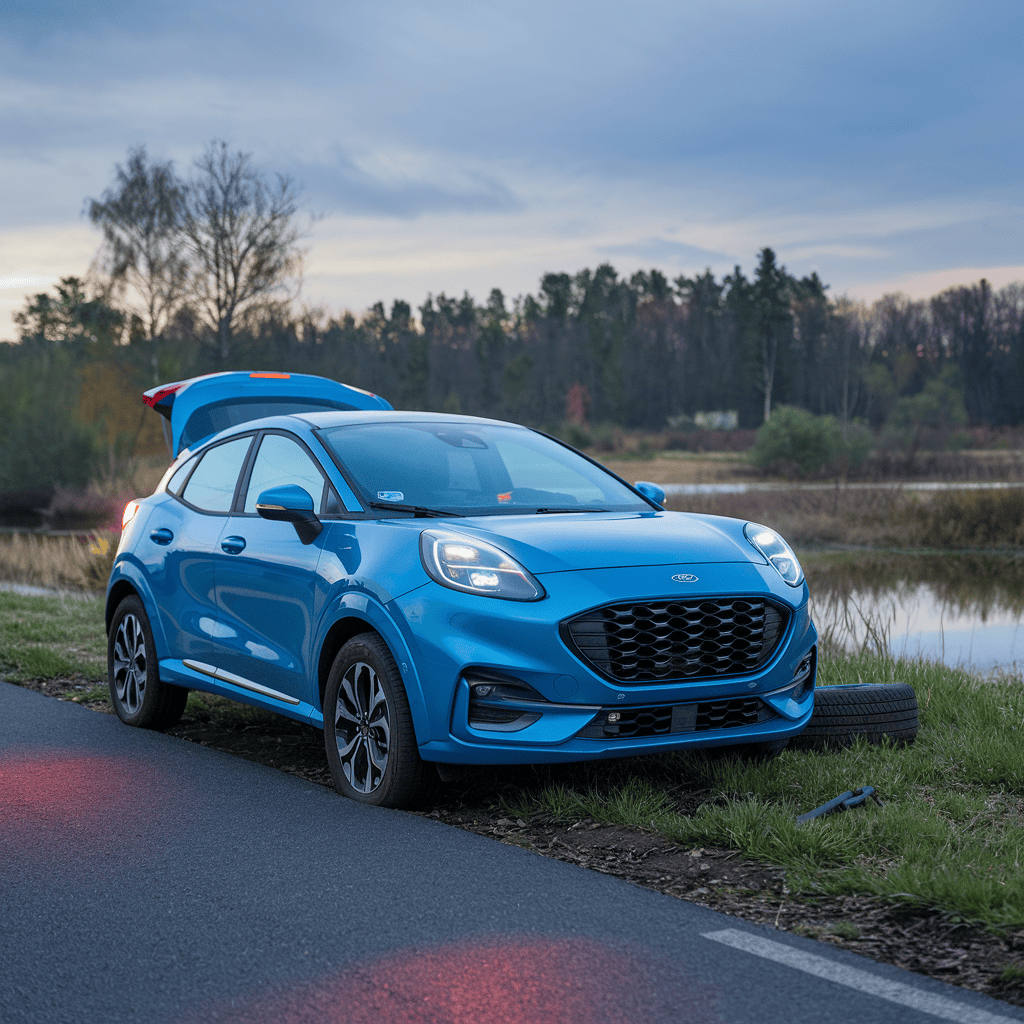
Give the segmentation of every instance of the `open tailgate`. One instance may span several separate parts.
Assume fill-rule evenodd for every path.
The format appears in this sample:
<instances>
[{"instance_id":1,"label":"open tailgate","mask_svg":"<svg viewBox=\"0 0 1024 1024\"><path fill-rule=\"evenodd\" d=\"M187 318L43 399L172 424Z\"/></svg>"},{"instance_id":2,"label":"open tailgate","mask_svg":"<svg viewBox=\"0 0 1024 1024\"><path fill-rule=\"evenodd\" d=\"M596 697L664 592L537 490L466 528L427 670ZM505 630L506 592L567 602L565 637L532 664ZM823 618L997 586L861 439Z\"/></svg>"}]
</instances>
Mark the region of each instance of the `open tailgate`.
<instances>
[{"instance_id":1,"label":"open tailgate","mask_svg":"<svg viewBox=\"0 0 1024 1024\"><path fill-rule=\"evenodd\" d=\"M328 410L389 410L393 407L385 400L369 392L318 376L270 372L230 371L205 375L161 385L144 392L144 401L170 422L172 454L176 457L183 450L223 429L266 416Z\"/></svg>"}]
</instances>

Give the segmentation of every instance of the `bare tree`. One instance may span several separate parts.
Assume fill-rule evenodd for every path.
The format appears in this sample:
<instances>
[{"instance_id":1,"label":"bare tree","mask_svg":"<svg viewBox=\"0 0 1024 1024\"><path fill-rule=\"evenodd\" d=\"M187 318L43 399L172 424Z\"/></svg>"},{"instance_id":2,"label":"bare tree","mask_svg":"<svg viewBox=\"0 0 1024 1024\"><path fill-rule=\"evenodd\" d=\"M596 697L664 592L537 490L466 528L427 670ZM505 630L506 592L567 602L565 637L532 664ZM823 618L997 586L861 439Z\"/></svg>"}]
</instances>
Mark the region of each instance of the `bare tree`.
<instances>
[{"instance_id":1,"label":"bare tree","mask_svg":"<svg viewBox=\"0 0 1024 1024\"><path fill-rule=\"evenodd\" d=\"M129 311L139 316L149 339L158 338L185 301L188 281L188 267L180 217L184 186L175 174L172 162L149 162L144 145L129 150L126 166L115 165L115 184L105 191L100 200L87 200L90 220L103 231L103 242L96 262L109 279L111 291L132 294L127 304Z\"/></svg>"},{"instance_id":2,"label":"bare tree","mask_svg":"<svg viewBox=\"0 0 1024 1024\"><path fill-rule=\"evenodd\" d=\"M235 317L277 294L295 294L299 287L303 253L297 244L306 231L295 223L299 190L289 177L277 175L273 185L251 164L251 153L229 152L226 142L215 140L195 163L196 175L185 188L182 223L191 258L192 274L191 288L201 311L216 336L221 359L228 359Z\"/></svg>"}]
</instances>

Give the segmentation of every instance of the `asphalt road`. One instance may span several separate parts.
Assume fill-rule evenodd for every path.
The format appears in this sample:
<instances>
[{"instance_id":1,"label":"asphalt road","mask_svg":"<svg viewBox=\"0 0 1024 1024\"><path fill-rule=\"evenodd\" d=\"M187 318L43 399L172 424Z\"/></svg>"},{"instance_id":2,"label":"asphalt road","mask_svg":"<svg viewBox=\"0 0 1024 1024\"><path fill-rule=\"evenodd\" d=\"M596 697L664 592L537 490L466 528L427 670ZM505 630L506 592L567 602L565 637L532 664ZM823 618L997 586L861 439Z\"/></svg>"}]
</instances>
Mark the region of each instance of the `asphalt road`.
<instances>
[{"instance_id":1,"label":"asphalt road","mask_svg":"<svg viewBox=\"0 0 1024 1024\"><path fill-rule=\"evenodd\" d=\"M794 936L766 929L417 816L361 806L298 778L167 736L124 727L116 719L0 682L0 1023L5 1024L170 1024L217 1021L269 1024L444 1021L453 1024L536 1024L612 1022L928 1024L940 1020L979 1024L1024 1020L1020 1009Z\"/></svg>"}]
</instances>

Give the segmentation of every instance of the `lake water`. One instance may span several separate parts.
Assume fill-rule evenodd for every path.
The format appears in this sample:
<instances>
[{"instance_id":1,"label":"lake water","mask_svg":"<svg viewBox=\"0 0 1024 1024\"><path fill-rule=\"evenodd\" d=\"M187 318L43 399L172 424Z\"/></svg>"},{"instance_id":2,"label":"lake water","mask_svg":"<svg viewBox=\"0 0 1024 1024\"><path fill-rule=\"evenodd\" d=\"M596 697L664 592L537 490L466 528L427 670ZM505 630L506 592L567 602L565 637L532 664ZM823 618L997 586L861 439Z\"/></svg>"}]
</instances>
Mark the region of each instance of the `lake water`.
<instances>
[{"instance_id":1,"label":"lake water","mask_svg":"<svg viewBox=\"0 0 1024 1024\"><path fill-rule=\"evenodd\" d=\"M922 657L987 673L993 670L1024 671L1024 559L1017 557L939 555L872 555L810 556L804 560L812 597L812 613L819 632L830 631L848 649L886 647L896 657Z\"/></svg>"},{"instance_id":2,"label":"lake water","mask_svg":"<svg viewBox=\"0 0 1024 1024\"><path fill-rule=\"evenodd\" d=\"M758 482L745 482L676 484L668 483L658 485L664 490L666 497L692 495L737 494L772 491L836 490L836 483L817 483L795 484L788 482ZM905 482L847 483L843 485L843 490L895 490L923 492L957 490L997 490L1024 487L1024 482L962 482L923 481L919 482Z\"/></svg>"}]
</instances>

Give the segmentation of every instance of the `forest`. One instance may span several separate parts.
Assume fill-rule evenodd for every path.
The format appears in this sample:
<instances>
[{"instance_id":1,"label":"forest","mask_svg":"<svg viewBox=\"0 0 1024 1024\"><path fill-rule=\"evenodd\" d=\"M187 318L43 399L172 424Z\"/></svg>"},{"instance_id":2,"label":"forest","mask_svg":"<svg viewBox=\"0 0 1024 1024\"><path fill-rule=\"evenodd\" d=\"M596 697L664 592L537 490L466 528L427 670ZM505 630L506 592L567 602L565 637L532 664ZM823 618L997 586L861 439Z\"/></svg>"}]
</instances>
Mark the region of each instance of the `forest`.
<instances>
[{"instance_id":1,"label":"forest","mask_svg":"<svg viewBox=\"0 0 1024 1024\"><path fill-rule=\"evenodd\" d=\"M51 482L77 486L98 473L113 474L126 458L160 452L159 425L147 419L138 394L154 384L225 369L274 369L328 376L385 396L395 406L500 417L550 429L585 447L613 428L684 434L698 426L719 425L758 428L780 407L833 418L843 432L855 424L884 446L964 445L968 428L993 430L1024 425L1024 286L1015 283L996 291L984 280L948 289L924 301L893 293L870 305L836 295L818 276L792 277L766 245L751 272L669 277L657 268L622 277L609 263L575 272L545 272L535 293L509 297L496 287L487 297L429 295L415 308L406 300L379 302L361 314L302 305L298 291L303 232L297 189L288 178L267 179L247 156L214 142L196 163L190 182L135 149L106 194L86 206L103 239L88 278L63 277L51 291L28 297L15 319L19 339L0 348L0 493L33 489Z\"/></svg>"}]
</instances>

